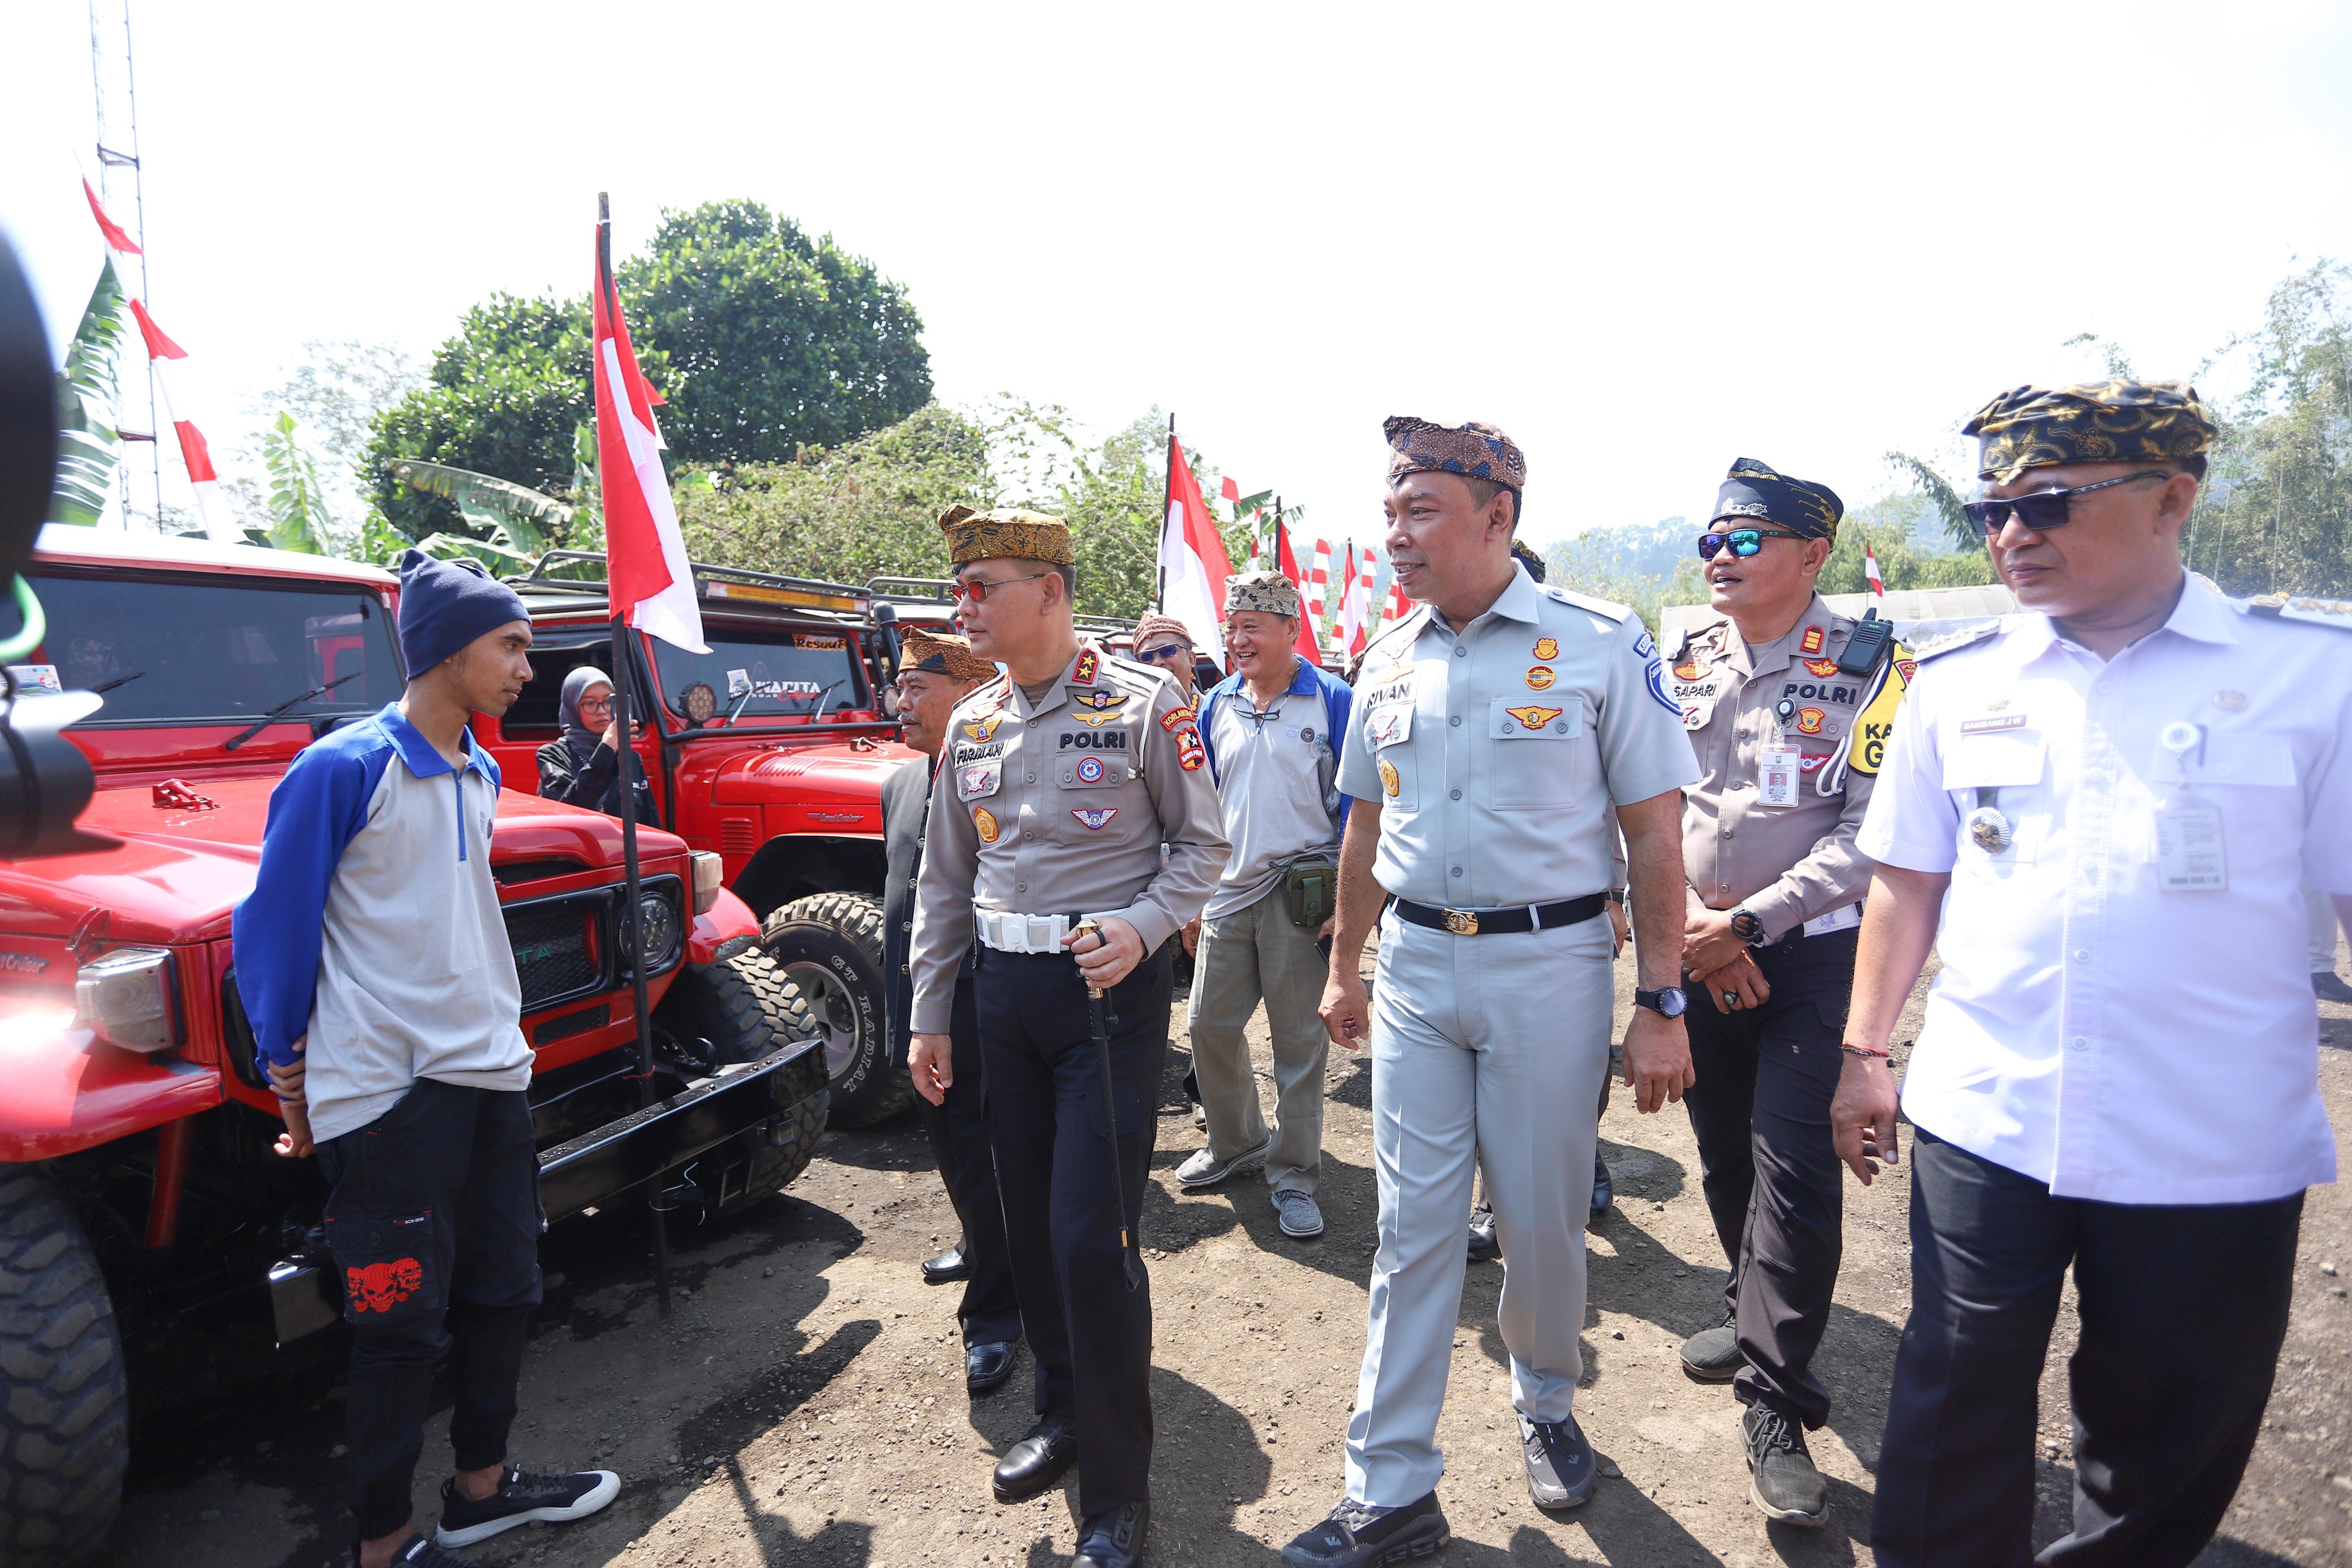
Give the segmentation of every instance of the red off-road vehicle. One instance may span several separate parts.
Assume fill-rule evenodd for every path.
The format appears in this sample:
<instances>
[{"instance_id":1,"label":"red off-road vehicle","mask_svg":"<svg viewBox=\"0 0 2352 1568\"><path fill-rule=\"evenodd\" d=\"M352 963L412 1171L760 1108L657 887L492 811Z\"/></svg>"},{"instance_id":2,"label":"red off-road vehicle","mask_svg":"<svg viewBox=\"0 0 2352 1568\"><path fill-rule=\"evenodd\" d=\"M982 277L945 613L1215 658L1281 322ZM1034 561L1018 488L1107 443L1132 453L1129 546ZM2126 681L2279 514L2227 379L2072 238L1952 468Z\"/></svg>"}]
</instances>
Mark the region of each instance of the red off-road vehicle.
<instances>
[{"instance_id":1,"label":"red off-road vehicle","mask_svg":"<svg viewBox=\"0 0 2352 1568\"><path fill-rule=\"evenodd\" d=\"M47 643L16 671L21 703L79 702L78 687L104 700L66 732L93 759L99 788L79 825L119 841L111 849L0 865L0 1560L19 1568L72 1563L102 1541L120 1491L132 1395L186 1371L186 1356L141 1354L244 1314L281 1344L334 1323L340 1301L318 1232L323 1189L312 1161L284 1161L270 1147L282 1124L260 1078L233 980L231 909L252 887L269 790L302 746L400 695L394 577L373 568L276 550L48 528L29 574L47 613ZM771 1196L805 1166L827 1113L824 1058L803 1004L760 946L757 921L720 883L719 862L655 827L641 835L640 952L623 951L621 836L614 818L538 799L530 760L509 756L491 852L537 1059L530 1094L541 1150L541 1202L552 1220L635 1193L707 1213ZM638 962L649 977L658 1099L641 1104L632 981Z\"/></svg>"},{"instance_id":2,"label":"red off-road vehicle","mask_svg":"<svg viewBox=\"0 0 2352 1568\"><path fill-rule=\"evenodd\" d=\"M692 567L709 653L694 655L649 636L628 637L634 690L646 695L637 750L660 823L695 850L719 856L726 885L762 921L762 946L807 1003L824 1041L833 1125L859 1128L884 1120L908 1103L912 1087L887 1043L882 1004L884 844L879 797L882 781L919 755L903 746L887 694L896 673L892 612L865 587L699 564ZM513 785L535 776L537 748L559 737L558 696L565 675L583 664L611 672L610 614L601 556L553 551L512 584L531 609L534 678L501 720L477 716L476 734Z\"/></svg>"}]
</instances>

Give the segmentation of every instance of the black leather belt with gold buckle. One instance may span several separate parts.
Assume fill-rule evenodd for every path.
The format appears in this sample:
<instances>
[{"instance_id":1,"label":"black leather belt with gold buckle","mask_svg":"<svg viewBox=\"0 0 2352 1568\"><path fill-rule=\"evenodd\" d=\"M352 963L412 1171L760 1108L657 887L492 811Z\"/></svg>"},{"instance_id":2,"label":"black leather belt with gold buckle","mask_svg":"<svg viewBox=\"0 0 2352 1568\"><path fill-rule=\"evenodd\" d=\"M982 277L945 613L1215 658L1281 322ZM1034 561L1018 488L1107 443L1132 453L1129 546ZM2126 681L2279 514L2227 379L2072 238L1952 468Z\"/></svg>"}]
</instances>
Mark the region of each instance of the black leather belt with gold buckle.
<instances>
[{"instance_id":1,"label":"black leather belt with gold buckle","mask_svg":"<svg viewBox=\"0 0 2352 1568\"><path fill-rule=\"evenodd\" d=\"M1401 917L1418 925L1467 936L1501 934L1517 934L1576 925L1600 915L1608 902L1601 893L1564 901L1487 910L1465 910L1431 906L1399 898L1392 904Z\"/></svg>"}]
</instances>

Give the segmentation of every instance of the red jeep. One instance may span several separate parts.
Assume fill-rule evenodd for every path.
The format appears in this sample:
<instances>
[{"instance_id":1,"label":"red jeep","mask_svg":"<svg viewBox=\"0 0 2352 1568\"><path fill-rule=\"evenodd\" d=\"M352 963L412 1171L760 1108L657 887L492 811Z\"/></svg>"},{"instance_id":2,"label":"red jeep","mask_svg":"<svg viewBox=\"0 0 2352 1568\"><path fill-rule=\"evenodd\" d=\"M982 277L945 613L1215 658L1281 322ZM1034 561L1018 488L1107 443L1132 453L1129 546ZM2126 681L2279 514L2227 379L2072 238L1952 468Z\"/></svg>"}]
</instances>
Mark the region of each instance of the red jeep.
<instances>
[{"instance_id":1,"label":"red jeep","mask_svg":"<svg viewBox=\"0 0 2352 1568\"><path fill-rule=\"evenodd\" d=\"M71 1563L102 1541L120 1491L132 1394L185 1375L187 1355L141 1356L180 1328L240 1316L280 1345L336 1322L340 1301L318 1233L323 1190L313 1162L280 1160L270 1147L282 1124L260 1077L233 980L230 911L252 887L269 791L301 747L400 695L394 577L373 567L254 548L49 527L28 574L47 612L47 643L16 671L21 703L80 702L76 687L100 694L104 706L65 731L92 758L99 786L79 826L120 841L92 852L0 865L0 1558L17 1567ZM636 1193L712 1213L772 1195L804 1166L822 1131L827 1103L824 1062L803 1005L762 951L751 913L720 886L719 862L654 827L641 836L640 955L621 950L621 833L614 819L537 798L534 769L509 758L491 848L537 1061L530 1094L541 1151L541 1199L551 1220ZM632 983L635 961L646 967L656 1052L656 1103L642 1104Z\"/></svg>"},{"instance_id":2,"label":"red jeep","mask_svg":"<svg viewBox=\"0 0 2352 1568\"><path fill-rule=\"evenodd\" d=\"M696 563L693 570L709 654L691 654L651 637L629 634L633 685L641 697L639 754L660 825L722 862L726 885L763 921L762 945L805 1000L824 1040L833 1125L866 1127L907 1105L912 1087L885 1041L882 991L884 845L879 795L884 779L919 755L903 746L887 694L896 668L891 614L867 588ZM583 664L611 672L610 612L601 556L556 550L511 583L531 609L533 680L501 720L478 716L474 731L516 789L536 775L536 751L559 737L558 698L565 675ZM910 598L940 612L945 603Z\"/></svg>"}]
</instances>

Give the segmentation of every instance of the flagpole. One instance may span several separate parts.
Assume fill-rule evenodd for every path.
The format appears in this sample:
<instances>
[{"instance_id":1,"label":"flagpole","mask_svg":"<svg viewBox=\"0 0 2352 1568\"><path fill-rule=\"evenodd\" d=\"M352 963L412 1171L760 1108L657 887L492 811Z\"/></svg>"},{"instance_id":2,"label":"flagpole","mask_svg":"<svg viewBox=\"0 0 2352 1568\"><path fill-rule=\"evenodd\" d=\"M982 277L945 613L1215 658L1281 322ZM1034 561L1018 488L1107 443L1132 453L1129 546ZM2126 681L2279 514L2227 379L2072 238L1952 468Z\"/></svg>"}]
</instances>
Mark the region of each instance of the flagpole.
<instances>
[{"instance_id":1,"label":"flagpole","mask_svg":"<svg viewBox=\"0 0 2352 1568\"><path fill-rule=\"evenodd\" d=\"M1167 516L1172 498L1172 483L1176 452L1176 420L1172 411L1169 416L1166 470L1163 476L1163 502L1160 511L1156 556L1157 579L1154 610L1164 612Z\"/></svg>"},{"instance_id":2,"label":"flagpole","mask_svg":"<svg viewBox=\"0 0 2352 1568\"><path fill-rule=\"evenodd\" d=\"M633 714L634 677L625 606L611 603L610 651L616 725L622 740L619 798L624 852L625 890L621 924L624 953L630 956L636 1030L641 1106L651 1106L656 1097L648 993L639 932L640 866L635 815L636 756ZM661 1174L656 1173L650 1185L648 1206L653 1235L658 1316L667 1320L671 1312L669 1270ZM611 269L608 193L598 193L598 287L611 308Z\"/></svg>"}]
</instances>

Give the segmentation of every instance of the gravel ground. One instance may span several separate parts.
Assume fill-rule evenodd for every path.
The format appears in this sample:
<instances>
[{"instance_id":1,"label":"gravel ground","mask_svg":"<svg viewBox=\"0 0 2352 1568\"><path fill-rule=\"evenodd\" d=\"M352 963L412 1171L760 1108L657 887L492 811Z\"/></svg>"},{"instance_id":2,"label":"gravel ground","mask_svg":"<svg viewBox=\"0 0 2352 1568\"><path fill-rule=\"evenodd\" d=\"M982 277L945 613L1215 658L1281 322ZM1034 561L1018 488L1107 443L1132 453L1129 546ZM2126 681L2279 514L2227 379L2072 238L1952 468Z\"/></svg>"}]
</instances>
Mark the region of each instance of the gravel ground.
<instances>
[{"instance_id":1,"label":"gravel ground","mask_svg":"<svg viewBox=\"0 0 2352 1568\"><path fill-rule=\"evenodd\" d=\"M1007 1509L990 1498L988 1467L1030 1425L1027 1358L1003 1390L974 1401L963 1393L951 1289L926 1288L915 1265L952 1238L953 1222L919 1129L906 1116L877 1130L830 1135L813 1167L781 1197L733 1219L673 1234L678 1296L667 1321L657 1315L639 1216L606 1213L560 1228L544 1247L551 1288L526 1364L516 1456L536 1468L612 1467L626 1482L614 1507L580 1525L516 1531L472 1550L484 1565L1048 1565L1075 1549L1074 1489ZM1689 1383L1675 1360L1680 1340L1713 1321L1723 1278L1683 1111L1641 1118L1620 1092L1601 1127L1618 1206L1593 1231L1580 1420L1603 1458L1605 1480L1587 1509L1555 1520L1525 1495L1495 1313L1500 1269L1473 1267L1463 1302L1442 1439L1451 1563L1865 1563L1871 1480L1894 1351L1907 1304L1906 1179L1849 1186L1844 1266L1819 1365L1837 1404L1812 1450L1833 1487L1827 1529L1769 1525L1749 1502L1730 1389ZM1144 1230L1157 1314L1155 1506L1150 1554L1154 1563L1263 1565L1339 1495L1340 1440L1354 1391L1375 1218L1366 1063L1334 1051L1328 1072L1324 1238L1302 1244L1281 1237L1262 1181L1180 1197L1171 1173L1202 1141L1184 1111L1181 1049L1172 1051ZM187 1567L341 1564L340 1387L328 1357L237 1381L238 1394L142 1421L129 1500L108 1563ZM2352 1564L2352 1200L2326 1186L2306 1204L2293 1319L2262 1442L2223 1532L2200 1564ZM2072 1472L2063 1375L2074 1322L2069 1303L2042 1385L2041 1540L2063 1533ZM2339 1127L2352 1110L2352 1009L2323 1006L2322 1084ZM430 1428L416 1505L429 1521L446 1460L445 1401ZM1620 964L1620 1025L1630 1007L1631 965ZM229 1354L192 1337L190 1360Z\"/></svg>"}]
</instances>

